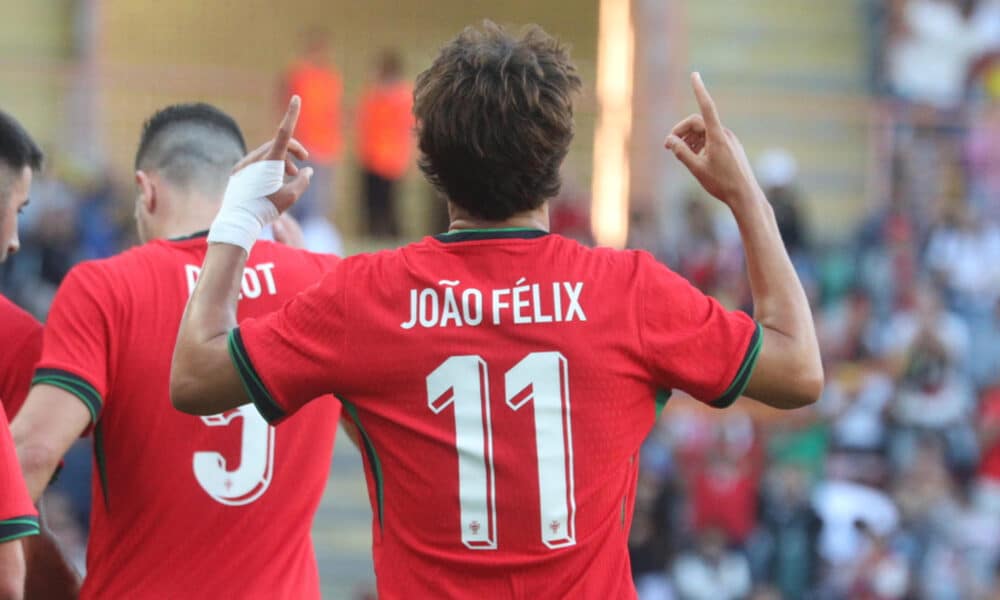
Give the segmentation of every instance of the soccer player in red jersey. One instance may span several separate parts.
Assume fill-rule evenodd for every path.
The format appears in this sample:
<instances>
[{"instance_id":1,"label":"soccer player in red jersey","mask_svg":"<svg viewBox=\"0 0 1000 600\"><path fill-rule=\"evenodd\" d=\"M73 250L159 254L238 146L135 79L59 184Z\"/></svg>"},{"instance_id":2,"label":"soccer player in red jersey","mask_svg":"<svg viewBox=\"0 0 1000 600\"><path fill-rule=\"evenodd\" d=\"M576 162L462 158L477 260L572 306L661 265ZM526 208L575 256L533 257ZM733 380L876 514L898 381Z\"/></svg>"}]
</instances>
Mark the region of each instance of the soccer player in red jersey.
<instances>
[{"instance_id":1,"label":"soccer player in red jersey","mask_svg":"<svg viewBox=\"0 0 1000 600\"><path fill-rule=\"evenodd\" d=\"M36 320L0 295L0 319L4 340L0 345L0 402L3 408L0 412L0 598L21 598L24 590L25 567L21 538L39 534L37 512L29 497L18 464L8 422L20 407L26 394L32 368L40 350L41 326ZM19 212L27 205L33 173L41 167L42 153L31 138L15 119L0 110L0 264L20 248L17 232Z\"/></svg>"},{"instance_id":2,"label":"soccer player in red jersey","mask_svg":"<svg viewBox=\"0 0 1000 600\"><path fill-rule=\"evenodd\" d=\"M31 497L38 498L64 452L78 435L93 430L95 447L92 515L82 598L189 599L307 599L320 597L318 573L310 536L311 521L325 487L340 408L333 398L317 400L308 413L277 432L249 405L198 418L176 412L168 401L168 371L180 316L198 277L207 246L205 232L218 210L232 167L245 152L242 134L232 118L207 104L175 105L158 112L145 125L135 161L137 190L136 217L142 245L109 259L85 262L72 269L57 292L47 321L42 354L28 399L12 427ZM339 259L262 241L241 270L240 317L261 316L280 307L289 298L319 280ZM284 166L290 174L298 171L290 161Z\"/></svg>"},{"instance_id":3,"label":"soccer player in red jersey","mask_svg":"<svg viewBox=\"0 0 1000 600\"><path fill-rule=\"evenodd\" d=\"M559 169L573 134L572 100L581 83L564 47L536 27L517 37L492 24L468 30L445 47L416 83L414 106L423 171L449 201L450 231L396 250L346 258L320 282L269 316L237 322L235 310L241 272L255 231L240 236L213 229L201 279L181 323L171 376L171 399L180 410L203 415L251 401L274 424L307 407L317 393L336 392L361 432L374 514L374 555L380 598L635 598L626 546L636 488L639 446L655 422L658 392L679 389L721 409L743 393L778 408L793 408L813 403L821 392L823 374L809 304L779 236L772 210L756 182L739 141L721 123L712 100L697 75L692 82L702 112L678 123L665 144L706 189L730 208L741 230L755 302L755 318L725 309L644 252L592 249L548 232L547 200L559 189ZM250 174L229 184L242 198L222 210L216 223L232 227L247 211L266 221L266 207L284 211L295 198L286 188L245 185L267 173L267 161L281 161L295 125L294 101L274 140L243 160Z\"/></svg>"}]
</instances>

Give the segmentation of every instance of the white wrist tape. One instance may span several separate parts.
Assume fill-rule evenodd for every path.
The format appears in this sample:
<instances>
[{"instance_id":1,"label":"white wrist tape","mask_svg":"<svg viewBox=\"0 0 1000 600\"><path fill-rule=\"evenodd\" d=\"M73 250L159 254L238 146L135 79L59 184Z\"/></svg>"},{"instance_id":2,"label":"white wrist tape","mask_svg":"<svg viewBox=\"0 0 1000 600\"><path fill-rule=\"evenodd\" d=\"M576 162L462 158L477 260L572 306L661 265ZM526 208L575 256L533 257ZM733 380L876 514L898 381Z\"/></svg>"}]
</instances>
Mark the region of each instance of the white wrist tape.
<instances>
[{"instance_id":1,"label":"white wrist tape","mask_svg":"<svg viewBox=\"0 0 1000 600\"><path fill-rule=\"evenodd\" d=\"M208 243L221 243L239 246L249 253L254 243L261 233L263 227L274 222L279 216L278 210L267 197L281 188L284 182L285 165L283 161L272 160L252 163L231 176L227 185L220 210L212 224L207 239Z\"/></svg>"}]
</instances>

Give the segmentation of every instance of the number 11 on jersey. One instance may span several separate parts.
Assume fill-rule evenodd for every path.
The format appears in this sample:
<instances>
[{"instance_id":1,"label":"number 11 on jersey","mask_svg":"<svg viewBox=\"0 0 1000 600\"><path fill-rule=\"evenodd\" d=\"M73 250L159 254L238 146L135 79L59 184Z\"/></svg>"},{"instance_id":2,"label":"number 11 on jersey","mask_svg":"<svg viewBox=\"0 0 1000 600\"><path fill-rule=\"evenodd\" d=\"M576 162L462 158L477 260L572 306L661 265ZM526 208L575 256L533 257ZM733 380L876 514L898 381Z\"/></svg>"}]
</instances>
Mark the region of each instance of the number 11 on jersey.
<instances>
[{"instance_id":1,"label":"number 11 on jersey","mask_svg":"<svg viewBox=\"0 0 1000 600\"><path fill-rule=\"evenodd\" d=\"M530 354L505 374L505 402L510 409L519 411L529 403L533 405L540 506L540 532L542 544L552 549L575 545L575 507L568 365L564 356L557 352L537 352ZM469 549L488 550L497 549L497 532L493 459L493 443L488 366L479 355L451 356L427 377L428 406L437 415L450 406L454 407L456 446L458 460L462 542Z\"/></svg>"}]
</instances>

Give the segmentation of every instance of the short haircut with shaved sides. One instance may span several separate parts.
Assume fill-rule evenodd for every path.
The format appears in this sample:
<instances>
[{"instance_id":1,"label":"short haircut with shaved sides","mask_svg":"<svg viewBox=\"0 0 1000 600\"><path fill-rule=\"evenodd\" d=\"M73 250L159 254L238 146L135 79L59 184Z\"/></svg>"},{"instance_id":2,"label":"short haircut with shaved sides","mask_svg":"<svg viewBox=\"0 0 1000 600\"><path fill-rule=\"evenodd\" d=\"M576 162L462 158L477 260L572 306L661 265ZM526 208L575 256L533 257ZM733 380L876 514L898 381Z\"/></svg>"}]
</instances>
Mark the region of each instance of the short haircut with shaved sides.
<instances>
[{"instance_id":1,"label":"short haircut with shaved sides","mask_svg":"<svg viewBox=\"0 0 1000 600\"><path fill-rule=\"evenodd\" d=\"M17 120L5 112L0 111L0 202L6 201L9 186L14 177L19 177L23 169L27 167L36 172L41 168L43 160L43 154L35 142Z\"/></svg>"},{"instance_id":2,"label":"short haircut with shaved sides","mask_svg":"<svg viewBox=\"0 0 1000 600\"><path fill-rule=\"evenodd\" d=\"M448 200L477 217L500 222L518 213L535 209L560 191L560 168L574 134L573 101L582 84L566 48L536 25L517 35L487 20L480 28L468 28L443 48L431 66L418 76L414 91L414 115L418 124L419 165L429 180Z\"/></svg>"},{"instance_id":3,"label":"short haircut with shaved sides","mask_svg":"<svg viewBox=\"0 0 1000 600\"><path fill-rule=\"evenodd\" d=\"M145 122L135 160L135 169L158 173L173 185L186 190L211 194L220 193L224 190L233 166L247 153L243 133L234 119L216 107L204 103L175 104L160 110Z\"/></svg>"}]
</instances>

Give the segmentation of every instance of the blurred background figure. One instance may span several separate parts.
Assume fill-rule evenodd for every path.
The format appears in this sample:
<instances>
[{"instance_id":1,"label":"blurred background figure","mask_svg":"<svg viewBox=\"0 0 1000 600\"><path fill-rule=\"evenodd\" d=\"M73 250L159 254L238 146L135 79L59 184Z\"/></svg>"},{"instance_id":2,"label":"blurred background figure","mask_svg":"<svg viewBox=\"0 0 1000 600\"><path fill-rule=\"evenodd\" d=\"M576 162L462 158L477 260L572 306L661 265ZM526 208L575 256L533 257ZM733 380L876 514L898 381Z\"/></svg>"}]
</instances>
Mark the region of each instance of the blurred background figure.
<instances>
[{"instance_id":1,"label":"blurred background figure","mask_svg":"<svg viewBox=\"0 0 1000 600\"><path fill-rule=\"evenodd\" d=\"M674 563L673 574L679 600L739 600L748 596L752 588L752 581L748 561L744 555L727 547L725 533L718 529L710 528L699 534L692 549L681 554Z\"/></svg>"},{"instance_id":2,"label":"blurred background figure","mask_svg":"<svg viewBox=\"0 0 1000 600\"><path fill-rule=\"evenodd\" d=\"M343 246L339 231L329 218L335 207L335 181L344 146L342 124L343 80L331 57L328 30L313 26L304 33L301 55L290 65L283 78L283 86L279 106L285 107L292 95L299 95L303 101L296 131L296 138L309 150L309 158L305 165L312 166L314 173L308 189L290 211L302 226L307 248L315 251L342 254Z\"/></svg>"},{"instance_id":3,"label":"blurred background figure","mask_svg":"<svg viewBox=\"0 0 1000 600\"><path fill-rule=\"evenodd\" d=\"M403 79L402 59L397 50L385 50L380 57L374 79L363 94L359 108L357 129L358 153L362 171L362 206L368 234L372 236L397 238L400 234L397 203L398 187L412 160L413 135L412 96L412 85Z\"/></svg>"}]
</instances>

